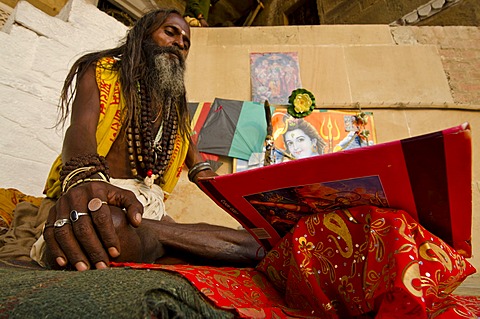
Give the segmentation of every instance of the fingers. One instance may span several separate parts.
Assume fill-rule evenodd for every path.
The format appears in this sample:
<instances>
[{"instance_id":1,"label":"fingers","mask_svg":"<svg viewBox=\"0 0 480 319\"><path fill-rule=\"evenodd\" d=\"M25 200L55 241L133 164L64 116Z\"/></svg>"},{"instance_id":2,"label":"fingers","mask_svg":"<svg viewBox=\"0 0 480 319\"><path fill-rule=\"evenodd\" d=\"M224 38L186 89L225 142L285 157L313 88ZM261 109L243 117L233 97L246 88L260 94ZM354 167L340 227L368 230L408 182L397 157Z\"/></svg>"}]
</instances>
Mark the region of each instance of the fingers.
<instances>
[{"instance_id":1,"label":"fingers","mask_svg":"<svg viewBox=\"0 0 480 319\"><path fill-rule=\"evenodd\" d=\"M47 219L43 233L44 239L48 248L49 253L56 262L60 267L65 267L67 264L67 259L65 255L55 239L54 232L54 225L56 214L56 210L54 205L49 211L49 215Z\"/></svg>"},{"instance_id":2,"label":"fingers","mask_svg":"<svg viewBox=\"0 0 480 319\"><path fill-rule=\"evenodd\" d=\"M99 234L103 244L103 247L107 247L110 256L114 258L120 256L120 244L119 239L114 226L111 213L111 209L106 200L98 209L91 211L91 220L95 226L95 228L98 233ZM104 249L96 249L99 247L93 246L94 242L87 242L82 246L87 250L85 251L90 251L90 249L95 252L100 250L104 251ZM89 235L85 234L93 228L89 228L85 227L84 229L79 229L79 233L78 236ZM89 256L92 261L101 261L105 259L99 258L104 256L98 256L96 254ZM91 203L98 198L94 198L88 203ZM100 243L100 248L102 247ZM92 247L88 246L92 245Z\"/></svg>"},{"instance_id":3,"label":"fingers","mask_svg":"<svg viewBox=\"0 0 480 319\"><path fill-rule=\"evenodd\" d=\"M109 256L114 258L120 256L120 242L113 223L111 209L120 209L124 207L127 213L127 218L132 225L136 227L140 224L143 207L132 192L121 189L109 184L92 182L73 188L61 197L50 211L44 235L50 257L54 259L60 267L65 267L70 264L80 271L89 269L93 265L97 268L106 268L109 262ZM52 225L58 220L57 227Z\"/></svg>"},{"instance_id":4,"label":"fingers","mask_svg":"<svg viewBox=\"0 0 480 319\"><path fill-rule=\"evenodd\" d=\"M139 202L134 194L129 191L123 190L119 192L109 193L108 196L108 203L118 207L125 208L127 218L130 224L134 227L138 227L141 223L143 212L143 205Z\"/></svg>"},{"instance_id":5,"label":"fingers","mask_svg":"<svg viewBox=\"0 0 480 319\"><path fill-rule=\"evenodd\" d=\"M73 232L76 238L82 248L82 252L86 254L88 261L95 265L95 268L106 268L108 264L109 258L100 239L98 237L90 214L86 213L76 220L71 216ZM78 256L70 257L71 262L75 265L77 265L76 260L82 256ZM70 215L78 211L73 210Z\"/></svg>"},{"instance_id":6,"label":"fingers","mask_svg":"<svg viewBox=\"0 0 480 319\"><path fill-rule=\"evenodd\" d=\"M81 271L89 269L89 265L86 257L83 253L72 231L71 222L68 218L61 218L55 219L60 216L57 212L58 210L58 206L53 206L49 214L44 232L44 238L48 247L50 256L53 258L60 267L66 267L68 263L74 265L77 270Z\"/></svg>"}]
</instances>

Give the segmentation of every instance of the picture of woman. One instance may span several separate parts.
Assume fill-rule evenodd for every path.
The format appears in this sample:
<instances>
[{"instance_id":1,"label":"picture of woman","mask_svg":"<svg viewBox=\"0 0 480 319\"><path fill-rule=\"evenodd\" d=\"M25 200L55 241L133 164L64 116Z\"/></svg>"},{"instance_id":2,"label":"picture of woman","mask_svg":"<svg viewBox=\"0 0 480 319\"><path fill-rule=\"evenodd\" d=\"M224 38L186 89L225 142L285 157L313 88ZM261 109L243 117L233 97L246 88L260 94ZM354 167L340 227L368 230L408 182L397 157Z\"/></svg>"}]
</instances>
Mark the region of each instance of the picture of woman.
<instances>
[{"instance_id":1,"label":"picture of woman","mask_svg":"<svg viewBox=\"0 0 480 319\"><path fill-rule=\"evenodd\" d=\"M286 131L283 134L284 145L287 153L291 155L296 159L305 158L317 155L324 154L324 150L326 146L325 141L320 136L318 132L312 124L303 119L298 119L287 117L285 124Z\"/></svg>"},{"instance_id":2,"label":"picture of woman","mask_svg":"<svg viewBox=\"0 0 480 319\"><path fill-rule=\"evenodd\" d=\"M356 118L362 113L355 111L315 110L305 118L296 118L288 114L286 109L278 107L272 115L272 119L274 146L274 163L280 163L292 160L341 151L376 144L374 120L372 113L365 113L364 118L369 118L365 122L365 126L360 126L355 123ZM234 166L234 172L238 172L264 166L265 150L263 152L253 153L249 160L235 159ZM363 134L359 134L359 130L368 133L365 139Z\"/></svg>"}]
</instances>

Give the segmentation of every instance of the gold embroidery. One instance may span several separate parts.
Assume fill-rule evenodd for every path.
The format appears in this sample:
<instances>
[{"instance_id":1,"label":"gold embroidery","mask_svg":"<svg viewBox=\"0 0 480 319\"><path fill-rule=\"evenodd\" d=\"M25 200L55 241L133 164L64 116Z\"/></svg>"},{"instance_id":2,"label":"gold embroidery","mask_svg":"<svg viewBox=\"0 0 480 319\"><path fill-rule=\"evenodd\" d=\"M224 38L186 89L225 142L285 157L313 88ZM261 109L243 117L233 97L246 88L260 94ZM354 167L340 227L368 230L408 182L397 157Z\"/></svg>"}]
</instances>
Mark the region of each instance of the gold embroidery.
<instances>
[{"instance_id":1,"label":"gold embroidery","mask_svg":"<svg viewBox=\"0 0 480 319\"><path fill-rule=\"evenodd\" d=\"M398 232L402 237L403 238L408 241L414 245L416 244L414 239L412 235L410 235L410 232L413 227L416 227L416 224L412 225L410 228L405 220L405 216L402 214L400 214L399 219L401 222ZM406 230L408 229L409 235L406 234Z\"/></svg>"},{"instance_id":2,"label":"gold embroidery","mask_svg":"<svg viewBox=\"0 0 480 319\"><path fill-rule=\"evenodd\" d=\"M452 262L448 255L444 250L434 243L429 241L425 241L420 245L419 250L419 255L423 258L428 261L437 262L441 263L447 270L451 271L453 267Z\"/></svg>"},{"instance_id":3,"label":"gold embroidery","mask_svg":"<svg viewBox=\"0 0 480 319\"><path fill-rule=\"evenodd\" d=\"M321 273L330 275L329 276L330 282L332 283L334 282L336 277L335 274L335 270L334 266L330 260L330 258L333 258L335 254L333 248L329 247L324 248L324 244L321 242L319 242L313 253L314 257L315 256L319 263Z\"/></svg>"},{"instance_id":4,"label":"gold embroidery","mask_svg":"<svg viewBox=\"0 0 480 319\"><path fill-rule=\"evenodd\" d=\"M305 220L305 224L310 235L314 235L315 234L316 226L320 224L321 223L321 219L318 217L321 215L315 214L308 216Z\"/></svg>"},{"instance_id":5,"label":"gold embroidery","mask_svg":"<svg viewBox=\"0 0 480 319\"><path fill-rule=\"evenodd\" d=\"M422 297L422 286L419 281L419 285L415 285L415 279L421 278L420 277L420 269L418 264L419 263L415 261L410 263L407 265L402 273L402 280L404 285L411 294L418 297Z\"/></svg>"},{"instance_id":6,"label":"gold embroidery","mask_svg":"<svg viewBox=\"0 0 480 319\"><path fill-rule=\"evenodd\" d=\"M340 279L340 283L338 287L338 290L341 295L343 295L343 299L347 302L350 302L351 300L350 296L349 295L354 291L353 284L349 282L349 278L346 276L342 276Z\"/></svg>"},{"instance_id":7,"label":"gold embroidery","mask_svg":"<svg viewBox=\"0 0 480 319\"><path fill-rule=\"evenodd\" d=\"M385 252L385 246L384 242L382 238L383 236L387 235L390 230L390 226L385 224L385 218L380 218L370 222L370 226L369 235L370 236L369 243L369 249L368 247L369 252L375 251L375 258L377 262L383 260Z\"/></svg>"},{"instance_id":8,"label":"gold embroidery","mask_svg":"<svg viewBox=\"0 0 480 319\"><path fill-rule=\"evenodd\" d=\"M332 235L328 235L328 238L334 241L334 242L337 247L339 253L345 258L350 258L353 253L353 243L351 235L347 225L346 225L344 220L336 213L329 213L324 216L323 222L325 227L331 231L340 236L336 237ZM345 241L346 247L341 246L338 240L340 238Z\"/></svg>"}]
</instances>

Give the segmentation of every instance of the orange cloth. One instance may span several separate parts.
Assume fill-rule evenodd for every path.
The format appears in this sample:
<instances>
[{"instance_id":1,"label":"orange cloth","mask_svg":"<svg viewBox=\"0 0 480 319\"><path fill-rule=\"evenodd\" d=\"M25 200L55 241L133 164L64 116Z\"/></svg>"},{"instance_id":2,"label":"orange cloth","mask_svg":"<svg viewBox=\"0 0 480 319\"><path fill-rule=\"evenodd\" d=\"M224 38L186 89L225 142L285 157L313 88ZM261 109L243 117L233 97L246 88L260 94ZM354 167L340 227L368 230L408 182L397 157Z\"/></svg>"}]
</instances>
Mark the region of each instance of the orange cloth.
<instances>
[{"instance_id":1,"label":"orange cloth","mask_svg":"<svg viewBox=\"0 0 480 319\"><path fill-rule=\"evenodd\" d=\"M0 188L0 228L8 229L10 226L13 219L14 210L17 204L25 201L30 203L38 207L40 205L42 198L38 197L30 196L23 193L16 189L10 188Z\"/></svg>"}]
</instances>

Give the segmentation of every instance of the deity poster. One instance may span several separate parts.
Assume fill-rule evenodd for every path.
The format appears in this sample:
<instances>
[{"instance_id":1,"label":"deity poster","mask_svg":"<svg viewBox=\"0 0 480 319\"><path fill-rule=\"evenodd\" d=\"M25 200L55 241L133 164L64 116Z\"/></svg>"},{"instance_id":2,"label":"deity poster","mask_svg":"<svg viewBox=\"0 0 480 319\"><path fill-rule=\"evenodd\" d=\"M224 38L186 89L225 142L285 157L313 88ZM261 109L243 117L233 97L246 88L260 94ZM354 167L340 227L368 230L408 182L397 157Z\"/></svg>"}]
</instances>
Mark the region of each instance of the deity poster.
<instances>
[{"instance_id":1,"label":"deity poster","mask_svg":"<svg viewBox=\"0 0 480 319\"><path fill-rule=\"evenodd\" d=\"M369 112L364 112L364 118L366 122L362 127L355 125L355 117L362 113L357 111L323 110L319 109L315 110L309 115L303 118L295 118L287 113L284 108L277 108L272 116L273 135L275 142L275 148L290 154L297 159L311 156L331 153L375 144L376 140L373 113ZM311 154L302 153L295 149L294 144L291 140L298 136L289 136L287 133L294 130L298 131L298 135L301 133L313 141L312 150ZM368 131L368 136L359 136L359 130Z\"/></svg>"},{"instance_id":2,"label":"deity poster","mask_svg":"<svg viewBox=\"0 0 480 319\"><path fill-rule=\"evenodd\" d=\"M286 107L277 107L272 115L272 119L274 146L274 163L280 163L292 160L310 157L342 151L376 144L375 126L373 113L369 112L330 110L326 110L316 109L309 115L303 118L295 118L287 113ZM234 171L237 172L263 166L265 153L253 153L248 161L239 159L234 160ZM355 119L362 113L364 124L359 126Z\"/></svg>"},{"instance_id":3,"label":"deity poster","mask_svg":"<svg viewBox=\"0 0 480 319\"><path fill-rule=\"evenodd\" d=\"M263 103L268 100L270 104L287 104L289 96L293 90L301 87L300 69L299 66L297 52L290 52L288 53L250 53L252 96L252 101Z\"/></svg>"}]
</instances>

